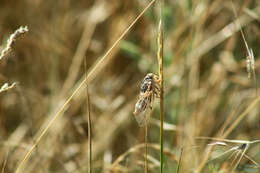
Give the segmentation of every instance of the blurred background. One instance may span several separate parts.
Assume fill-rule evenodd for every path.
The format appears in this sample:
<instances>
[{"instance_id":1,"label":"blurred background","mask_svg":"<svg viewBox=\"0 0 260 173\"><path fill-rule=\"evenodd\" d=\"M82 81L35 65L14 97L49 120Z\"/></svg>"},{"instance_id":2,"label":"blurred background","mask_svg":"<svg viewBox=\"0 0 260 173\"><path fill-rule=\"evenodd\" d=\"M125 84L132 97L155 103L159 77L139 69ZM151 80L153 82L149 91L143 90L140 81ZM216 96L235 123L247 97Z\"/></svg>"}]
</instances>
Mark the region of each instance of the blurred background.
<instances>
[{"instance_id":1,"label":"blurred background","mask_svg":"<svg viewBox=\"0 0 260 173\"><path fill-rule=\"evenodd\" d=\"M256 0L238 0L233 3L237 13L237 18L233 11L231 1L214 0L165 0L163 8L164 36L165 113L165 172L175 172L182 147L183 151L180 172L229 172L234 166L232 152L209 162L204 162L227 151L232 146L216 146L207 158L209 140L195 138L200 136L253 141L260 138L259 99L256 92L259 79L259 72L260 2ZM0 50L4 48L9 37L20 26L28 26L29 32L17 39L10 54L0 61L0 84L17 82L17 86L0 94L0 159L1 171L7 173L14 172L18 165L42 131L82 80L86 71L92 68L95 64L150 1L146 0L76 0L25 0L21 1L9 0L0 0ZM88 85L92 118L93 172L143 172L143 156L144 128L139 127L133 115L134 107L138 97L141 82L145 75L150 72L157 74L157 36L159 16L159 7L156 2L138 21L119 45L115 47L104 62L94 73ZM23 172L74 172L80 173L87 172L88 158L88 134L86 90L82 88L76 95L64 111L63 115L56 120L33 152ZM159 110L158 99L155 99L153 112L150 119L148 136L149 148L149 172L159 172ZM244 157L234 172L258 172L256 162L260 163L259 143L249 147L246 153L249 158ZM253 50L255 57L255 77L248 78L246 59L248 54L239 29L241 25L248 45ZM84 66L84 57L86 61L86 70Z\"/></svg>"}]
</instances>

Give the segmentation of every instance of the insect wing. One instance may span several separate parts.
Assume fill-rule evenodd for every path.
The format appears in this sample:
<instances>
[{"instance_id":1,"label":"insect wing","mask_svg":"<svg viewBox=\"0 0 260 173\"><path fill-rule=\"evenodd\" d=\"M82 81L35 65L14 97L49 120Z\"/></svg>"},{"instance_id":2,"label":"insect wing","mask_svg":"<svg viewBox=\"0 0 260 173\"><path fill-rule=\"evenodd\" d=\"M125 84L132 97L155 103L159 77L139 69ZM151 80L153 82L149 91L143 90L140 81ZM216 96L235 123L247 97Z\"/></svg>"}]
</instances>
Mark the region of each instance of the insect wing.
<instances>
[{"instance_id":1,"label":"insect wing","mask_svg":"<svg viewBox=\"0 0 260 173\"><path fill-rule=\"evenodd\" d=\"M151 112L151 96L143 98L139 98L139 99L136 104L135 106L135 110L134 114L135 118L139 125L139 126L143 127L142 126L146 125L147 121L148 123L149 116Z\"/></svg>"},{"instance_id":2,"label":"insect wing","mask_svg":"<svg viewBox=\"0 0 260 173\"><path fill-rule=\"evenodd\" d=\"M148 124L151 111L150 107L147 107L145 110L134 115L137 122L140 127L142 127L146 125L147 124Z\"/></svg>"}]
</instances>

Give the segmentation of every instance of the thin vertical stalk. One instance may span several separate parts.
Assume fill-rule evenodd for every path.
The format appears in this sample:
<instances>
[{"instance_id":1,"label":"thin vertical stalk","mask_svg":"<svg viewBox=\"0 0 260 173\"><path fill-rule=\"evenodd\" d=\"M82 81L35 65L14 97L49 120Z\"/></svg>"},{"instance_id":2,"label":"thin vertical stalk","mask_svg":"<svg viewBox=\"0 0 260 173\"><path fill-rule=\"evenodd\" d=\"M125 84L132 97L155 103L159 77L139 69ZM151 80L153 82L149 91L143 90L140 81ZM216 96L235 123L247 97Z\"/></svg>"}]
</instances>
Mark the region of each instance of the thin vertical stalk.
<instances>
[{"instance_id":1,"label":"thin vertical stalk","mask_svg":"<svg viewBox=\"0 0 260 173\"><path fill-rule=\"evenodd\" d=\"M146 123L145 128L145 173L148 173L148 163L147 159L148 151L148 143L147 145L148 141L147 138L148 140L148 123Z\"/></svg>"},{"instance_id":2,"label":"thin vertical stalk","mask_svg":"<svg viewBox=\"0 0 260 173\"><path fill-rule=\"evenodd\" d=\"M88 88L86 87L87 103L88 107L87 105L88 111L88 173L91 173L92 171L92 133L91 135L92 129L91 119L90 106L90 100L88 92Z\"/></svg>"},{"instance_id":3,"label":"thin vertical stalk","mask_svg":"<svg viewBox=\"0 0 260 173\"><path fill-rule=\"evenodd\" d=\"M92 136L91 134L92 130L91 125L92 127L91 121L90 104L90 100L88 91L88 87L87 82L85 82L86 86L86 93L87 109L88 125L88 173L91 173L92 171ZM88 81L86 80L87 78L87 72L86 57L84 60L85 77L85 81Z\"/></svg>"},{"instance_id":4,"label":"thin vertical stalk","mask_svg":"<svg viewBox=\"0 0 260 173\"><path fill-rule=\"evenodd\" d=\"M180 168L181 164L182 156L183 152L183 148L181 148L180 159L179 157L178 165L176 171L176 173L179 173Z\"/></svg>"},{"instance_id":5,"label":"thin vertical stalk","mask_svg":"<svg viewBox=\"0 0 260 173\"><path fill-rule=\"evenodd\" d=\"M158 39L157 37L158 46L158 50L157 54L159 69L160 88L160 173L164 172L163 171L163 131L164 113L164 89L163 68L163 32L162 25L162 21L160 18L159 24Z\"/></svg>"}]
</instances>

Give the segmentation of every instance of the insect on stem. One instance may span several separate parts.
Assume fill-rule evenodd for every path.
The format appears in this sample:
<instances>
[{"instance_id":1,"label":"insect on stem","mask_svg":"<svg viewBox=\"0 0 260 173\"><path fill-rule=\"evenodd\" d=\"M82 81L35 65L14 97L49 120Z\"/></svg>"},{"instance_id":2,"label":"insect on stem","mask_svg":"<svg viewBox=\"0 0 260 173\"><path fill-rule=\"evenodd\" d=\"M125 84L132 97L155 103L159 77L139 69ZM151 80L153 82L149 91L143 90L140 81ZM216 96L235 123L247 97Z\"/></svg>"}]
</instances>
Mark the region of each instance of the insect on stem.
<instances>
[{"instance_id":1,"label":"insect on stem","mask_svg":"<svg viewBox=\"0 0 260 173\"><path fill-rule=\"evenodd\" d=\"M150 114L153 108L153 103L154 97L160 97L160 90L159 81L160 81L158 76L152 73L148 73L143 80L141 84L140 91L139 95L138 100L135 106L134 115L140 127L141 127L148 124Z\"/></svg>"}]
</instances>

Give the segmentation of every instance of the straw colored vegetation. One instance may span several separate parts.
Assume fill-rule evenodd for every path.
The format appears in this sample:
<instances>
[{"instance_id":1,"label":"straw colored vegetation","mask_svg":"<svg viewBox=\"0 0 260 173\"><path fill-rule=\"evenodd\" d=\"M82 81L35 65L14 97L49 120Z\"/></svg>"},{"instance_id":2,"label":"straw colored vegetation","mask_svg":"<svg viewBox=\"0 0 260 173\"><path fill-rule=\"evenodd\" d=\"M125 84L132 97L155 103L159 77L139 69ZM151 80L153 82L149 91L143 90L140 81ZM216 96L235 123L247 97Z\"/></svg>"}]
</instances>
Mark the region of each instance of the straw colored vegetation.
<instances>
[{"instance_id":1,"label":"straw colored vegetation","mask_svg":"<svg viewBox=\"0 0 260 173\"><path fill-rule=\"evenodd\" d=\"M259 56L260 34L260 0L241 0L237 1L225 0L165 0L162 6L155 0L55 0L29 0L19 1L1 0L0 6L0 173L22 172L26 173L61 172L71 173L96 172L116 173L127 172L158 172L162 169L164 173L176 172L183 173L193 172L200 173L260 172L260 117L260 96L258 90L260 60ZM157 74L161 78L162 72L159 73L157 55L160 44L164 46L160 54L163 61L163 80L160 80L160 91L164 96L154 100L153 107L147 128L147 144L144 144L146 134L145 127L139 127L133 114L143 78L149 73ZM158 45L158 26L161 17L163 36ZM161 128L160 115L164 115L164 132ZM164 137L160 142L160 129ZM91 134L90 129L89 118L91 121ZM161 157L165 163L159 162Z\"/></svg>"}]
</instances>

